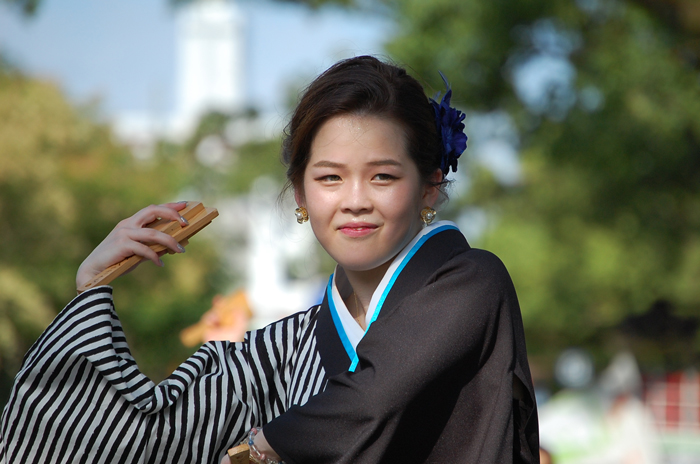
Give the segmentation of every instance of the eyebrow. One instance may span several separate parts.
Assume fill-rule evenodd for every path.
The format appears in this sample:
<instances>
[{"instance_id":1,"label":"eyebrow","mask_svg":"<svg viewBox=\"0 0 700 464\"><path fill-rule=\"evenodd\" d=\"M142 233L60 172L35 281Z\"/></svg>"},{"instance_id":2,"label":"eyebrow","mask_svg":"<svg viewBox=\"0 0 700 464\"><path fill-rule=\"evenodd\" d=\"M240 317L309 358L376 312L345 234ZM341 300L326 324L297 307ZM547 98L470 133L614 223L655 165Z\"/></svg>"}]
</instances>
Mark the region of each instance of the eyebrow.
<instances>
[{"instance_id":1,"label":"eyebrow","mask_svg":"<svg viewBox=\"0 0 700 464\"><path fill-rule=\"evenodd\" d=\"M314 167L323 167L336 168L340 168L344 166L343 164L337 163L334 162L322 160L312 165Z\"/></svg>"},{"instance_id":2,"label":"eyebrow","mask_svg":"<svg viewBox=\"0 0 700 464\"><path fill-rule=\"evenodd\" d=\"M396 166L401 166L401 163L395 160L391 159L385 159L381 160L373 161L367 164L374 166L385 166L389 165Z\"/></svg>"},{"instance_id":3,"label":"eyebrow","mask_svg":"<svg viewBox=\"0 0 700 464\"><path fill-rule=\"evenodd\" d=\"M401 166L402 164L396 160L390 159L384 159L380 160L372 161L367 164L371 166ZM312 165L314 167L318 167L341 168L346 166L340 163L330 161L322 160Z\"/></svg>"}]
</instances>

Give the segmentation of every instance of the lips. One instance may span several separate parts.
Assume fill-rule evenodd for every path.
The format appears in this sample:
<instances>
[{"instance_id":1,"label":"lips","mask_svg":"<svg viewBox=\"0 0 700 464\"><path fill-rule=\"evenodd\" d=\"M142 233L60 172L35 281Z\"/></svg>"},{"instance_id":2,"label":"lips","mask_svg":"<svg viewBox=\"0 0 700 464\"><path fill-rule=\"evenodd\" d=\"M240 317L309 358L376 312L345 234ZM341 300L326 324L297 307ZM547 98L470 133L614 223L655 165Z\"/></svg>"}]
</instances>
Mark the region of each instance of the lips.
<instances>
[{"instance_id":1,"label":"lips","mask_svg":"<svg viewBox=\"0 0 700 464\"><path fill-rule=\"evenodd\" d=\"M339 227L338 230L345 235L349 237L362 237L368 235L372 233L376 230L378 226L374 224L368 223L348 223Z\"/></svg>"}]
</instances>

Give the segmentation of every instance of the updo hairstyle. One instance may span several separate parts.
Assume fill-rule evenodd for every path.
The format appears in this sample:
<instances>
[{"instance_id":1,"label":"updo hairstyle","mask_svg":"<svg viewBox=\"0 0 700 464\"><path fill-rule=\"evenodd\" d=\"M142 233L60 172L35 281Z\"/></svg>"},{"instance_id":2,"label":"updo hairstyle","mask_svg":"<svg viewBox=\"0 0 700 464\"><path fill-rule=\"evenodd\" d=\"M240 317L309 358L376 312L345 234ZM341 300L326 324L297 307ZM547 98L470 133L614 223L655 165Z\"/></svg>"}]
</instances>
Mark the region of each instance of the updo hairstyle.
<instances>
[{"instance_id":1,"label":"updo hairstyle","mask_svg":"<svg viewBox=\"0 0 700 464\"><path fill-rule=\"evenodd\" d=\"M282 157L287 169L287 183L285 190L291 186L303 195L303 183L304 173L309 160L312 141L323 124L331 118L342 115L371 116L393 121L403 128L408 154L415 163L423 181L439 187L443 182L430 182L430 176L440 168L441 143L436 127L434 111L420 83L400 67L383 62L371 56L360 56L339 61L314 80L304 92L285 131L282 147Z\"/></svg>"}]
</instances>

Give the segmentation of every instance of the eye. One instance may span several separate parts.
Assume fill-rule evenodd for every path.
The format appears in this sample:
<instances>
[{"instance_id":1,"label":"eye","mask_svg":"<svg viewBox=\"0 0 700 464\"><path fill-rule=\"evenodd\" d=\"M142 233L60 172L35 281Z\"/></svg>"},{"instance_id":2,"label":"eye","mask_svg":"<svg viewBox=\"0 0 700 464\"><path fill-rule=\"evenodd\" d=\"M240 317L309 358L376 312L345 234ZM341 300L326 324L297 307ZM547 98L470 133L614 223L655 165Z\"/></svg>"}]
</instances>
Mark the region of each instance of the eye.
<instances>
[{"instance_id":1,"label":"eye","mask_svg":"<svg viewBox=\"0 0 700 464\"><path fill-rule=\"evenodd\" d=\"M340 176L333 174L327 174L329 175L325 175L317 177L316 180L322 182L338 182L341 180Z\"/></svg>"},{"instance_id":2,"label":"eye","mask_svg":"<svg viewBox=\"0 0 700 464\"><path fill-rule=\"evenodd\" d=\"M386 182L397 179L397 177L393 175L385 173L379 173L374 176L373 179L374 180Z\"/></svg>"}]
</instances>

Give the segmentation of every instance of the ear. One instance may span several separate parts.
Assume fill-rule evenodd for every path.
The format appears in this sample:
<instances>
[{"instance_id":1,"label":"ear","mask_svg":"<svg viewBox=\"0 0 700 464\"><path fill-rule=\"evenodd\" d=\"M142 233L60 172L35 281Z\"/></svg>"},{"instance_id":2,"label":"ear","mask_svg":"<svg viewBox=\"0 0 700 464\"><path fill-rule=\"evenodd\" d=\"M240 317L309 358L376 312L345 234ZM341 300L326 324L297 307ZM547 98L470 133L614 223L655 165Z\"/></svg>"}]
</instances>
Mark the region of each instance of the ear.
<instances>
[{"instance_id":1,"label":"ear","mask_svg":"<svg viewBox=\"0 0 700 464\"><path fill-rule=\"evenodd\" d=\"M437 169L428 179L429 184L426 184L425 190L423 196L423 202L426 206L433 207L436 203L439 197L440 193L439 187L434 185L440 183L443 179L443 174L441 170Z\"/></svg>"},{"instance_id":2,"label":"ear","mask_svg":"<svg viewBox=\"0 0 700 464\"><path fill-rule=\"evenodd\" d=\"M302 192L300 192L300 189L294 188L294 196L296 204L300 207L305 206L305 200L304 196Z\"/></svg>"}]
</instances>

